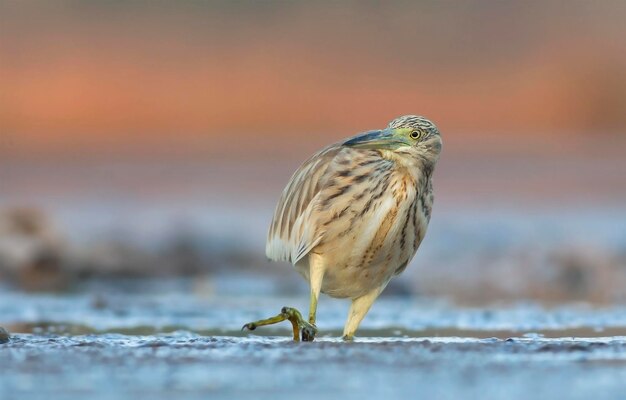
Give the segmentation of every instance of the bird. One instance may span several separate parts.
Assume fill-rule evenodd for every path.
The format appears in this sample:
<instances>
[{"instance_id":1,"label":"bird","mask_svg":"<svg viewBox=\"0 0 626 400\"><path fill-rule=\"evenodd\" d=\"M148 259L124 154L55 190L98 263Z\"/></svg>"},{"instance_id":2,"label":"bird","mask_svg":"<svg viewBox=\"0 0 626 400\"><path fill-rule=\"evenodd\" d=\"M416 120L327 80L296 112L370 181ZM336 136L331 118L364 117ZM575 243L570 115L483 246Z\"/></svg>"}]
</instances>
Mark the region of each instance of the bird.
<instances>
[{"instance_id":1,"label":"bird","mask_svg":"<svg viewBox=\"0 0 626 400\"><path fill-rule=\"evenodd\" d=\"M258 327L287 320L292 323L294 340L313 341L318 331L316 324L317 307L320 293L352 300L343 332L343 340L352 340L360 324L373 304L392 278L403 272L416 253L426 233L431 216L434 198L432 176L442 149L441 135L435 124L423 117L415 115L405 115L394 119L383 129L367 131L330 145L317 152L298 168L284 189L276 207L269 230L266 245L266 255L271 261L290 262L310 285L309 319L305 320L297 309L285 306L277 316L245 324L242 329L254 330Z\"/></svg>"}]
</instances>

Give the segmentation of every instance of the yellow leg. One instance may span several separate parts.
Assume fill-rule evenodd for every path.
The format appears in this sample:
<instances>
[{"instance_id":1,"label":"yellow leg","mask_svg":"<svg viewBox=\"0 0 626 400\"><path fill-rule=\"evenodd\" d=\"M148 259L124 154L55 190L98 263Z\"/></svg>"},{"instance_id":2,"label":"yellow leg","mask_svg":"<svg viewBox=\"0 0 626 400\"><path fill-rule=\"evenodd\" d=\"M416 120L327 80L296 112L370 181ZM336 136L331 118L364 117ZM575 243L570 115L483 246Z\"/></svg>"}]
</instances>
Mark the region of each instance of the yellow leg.
<instances>
[{"instance_id":1,"label":"yellow leg","mask_svg":"<svg viewBox=\"0 0 626 400\"><path fill-rule=\"evenodd\" d=\"M311 253L308 258L309 266L310 296L309 321L310 324L315 327L317 306L322 284L325 269L322 257L319 254ZM303 331L302 336L302 341L313 341L316 331L315 329L310 336L308 331Z\"/></svg>"},{"instance_id":2,"label":"yellow leg","mask_svg":"<svg viewBox=\"0 0 626 400\"><path fill-rule=\"evenodd\" d=\"M361 322L385 286L382 286L371 291L363 296L353 299L343 333L343 339L348 341L352 340Z\"/></svg>"},{"instance_id":3,"label":"yellow leg","mask_svg":"<svg viewBox=\"0 0 626 400\"><path fill-rule=\"evenodd\" d=\"M317 292L315 292L313 287L311 289L310 299L309 318L309 323L315 325L316 319L316 313L319 295L319 288Z\"/></svg>"},{"instance_id":4,"label":"yellow leg","mask_svg":"<svg viewBox=\"0 0 626 400\"><path fill-rule=\"evenodd\" d=\"M280 314L274 317L245 324L242 329L254 330L260 326L275 324L287 320L291 322L293 330L293 337L294 341L299 341L301 336L303 341L313 341L317 333L317 329L315 325L318 300L325 270L323 260L319 254L311 253L308 258L309 265L310 297L309 322L305 321L299 311L294 308L288 307L283 307Z\"/></svg>"}]
</instances>

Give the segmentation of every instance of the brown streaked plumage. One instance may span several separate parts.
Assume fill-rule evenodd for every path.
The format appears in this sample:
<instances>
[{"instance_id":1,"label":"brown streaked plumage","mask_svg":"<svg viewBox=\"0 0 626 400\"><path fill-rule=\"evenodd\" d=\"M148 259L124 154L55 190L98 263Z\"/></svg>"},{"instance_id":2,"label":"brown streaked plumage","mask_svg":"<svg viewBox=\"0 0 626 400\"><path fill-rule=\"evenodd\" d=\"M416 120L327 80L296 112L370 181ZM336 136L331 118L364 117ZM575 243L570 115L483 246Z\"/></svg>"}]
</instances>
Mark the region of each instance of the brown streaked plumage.
<instances>
[{"instance_id":1,"label":"brown streaked plumage","mask_svg":"<svg viewBox=\"0 0 626 400\"><path fill-rule=\"evenodd\" d=\"M367 132L324 148L302 164L286 186L277 205L268 235L266 254L273 261L290 261L311 285L311 306L308 323L301 324L304 339L313 340L317 302L320 291L333 297L353 299L343 338L351 339L366 313L392 277L402 272L415 254L425 234L430 218L433 200L432 174L440 154L442 143L436 126L421 116L402 116L391 121L387 129ZM255 323L244 326L253 328L259 325Z\"/></svg>"}]
</instances>

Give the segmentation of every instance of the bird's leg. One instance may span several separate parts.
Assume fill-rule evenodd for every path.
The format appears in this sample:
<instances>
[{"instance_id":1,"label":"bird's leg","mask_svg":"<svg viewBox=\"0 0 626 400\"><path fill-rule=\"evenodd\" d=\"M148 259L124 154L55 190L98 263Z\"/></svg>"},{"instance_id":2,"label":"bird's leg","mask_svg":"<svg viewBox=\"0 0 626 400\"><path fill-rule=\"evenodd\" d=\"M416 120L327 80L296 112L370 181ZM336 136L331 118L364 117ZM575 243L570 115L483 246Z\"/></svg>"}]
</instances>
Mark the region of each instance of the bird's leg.
<instances>
[{"instance_id":1,"label":"bird's leg","mask_svg":"<svg viewBox=\"0 0 626 400\"><path fill-rule=\"evenodd\" d=\"M316 292L312 286L311 289L310 301L309 318L309 323L314 329L302 329L302 341L313 341L317 332L317 329L315 324L316 320L316 313L317 305L319 294L319 290Z\"/></svg>"},{"instance_id":2,"label":"bird's leg","mask_svg":"<svg viewBox=\"0 0 626 400\"><path fill-rule=\"evenodd\" d=\"M343 339L347 341L353 340L354 335L360 324L372 305L386 285L377 288L360 297L353 299L351 305L343 333Z\"/></svg>"},{"instance_id":3,"label":"bird's leg","mask_svg":"<svg viewBox=\"0 0 626 400\"><path fill-rule=\"evenodd\" d=\"M288 307L283 307L280 314L274 317L245 324L242 329L254 330L260 326L275 324L287 320L291 322L293 330L293 337L294 341L299 341L301 336L303 341L313 341L317 333L317 329L315 325L318 300L321 289L324 273L325 272L323 260L319 254L311 253L308 258L309 266L309 278L311 290L310 295L309 321L304 320L300 312L294 308Z\"/></svg>"},{"instance_id":4,"label":"bird's leg","mask_svg":"<svg viewBox=\"0 0 626 400\"><path fill-rule=\"evenodd\" d=\"M242 329L254 330L260 326L275 324L287 320L291 321L293 332L293 337L294 341L300 341L300 331L305 332L305 331L316 332L316 328L305 320L297 309L289 307L283 307L279 315L269 318L245 324Z\"/></svg>"},{"instance_id":5,"label":"bird's leg","mask_svg":"<svg viewBox=\"0 0 626 400\"><path fill-rule=\"evenodd\" d=\"M314 330L302 329L302 341L313 341L317 332L315 324L316 322L316 313L319 296L321 289L325 269L322 257L316 253L311 253L308 260L309 264L310 297L309 320L309 323L313 326Z\"/></svg>"}]
</instances>

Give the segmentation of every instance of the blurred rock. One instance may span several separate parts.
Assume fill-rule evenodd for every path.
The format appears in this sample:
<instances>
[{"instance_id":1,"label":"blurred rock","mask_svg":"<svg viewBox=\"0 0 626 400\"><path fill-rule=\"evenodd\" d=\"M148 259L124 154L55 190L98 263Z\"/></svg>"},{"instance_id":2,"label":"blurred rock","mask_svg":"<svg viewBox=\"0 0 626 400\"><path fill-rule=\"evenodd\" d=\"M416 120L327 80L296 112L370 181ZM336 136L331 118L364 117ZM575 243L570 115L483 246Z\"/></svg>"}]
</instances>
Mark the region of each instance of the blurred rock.
<instances>
[{"instance_id":1,"label":"blurred rock","mask_svg":"<svg viewBox=\"0 0 626 400\"><path fill-rule=\"evenodd\" d=\"M183 230L176 233L169 238L168 242L160 253L160 259L166 268L176 272L182 275L196 275L206 271L206 260L203 260L201 249L201 241L197 234L190 230Z\"/></svg>"},{"instance_id":2,"label":"blurred rock","mask_svg":"<svg viewBox=\"0 0 626 400\"><path fill-rule=\"evenodd\" d=\"M16 282L21 288L28 290L59 290L65 288L68 284L69 276L64 266L67 250L62 236L49 219L39 210L28 208L17 208L0 212L0 273L10 281Z\"/></svg>"},{"instance_id":3,"label":"blurred rock","mask_svg":"<svg viewBox=\"0 0 626 400\"><path fill-rule=\"evenodd\" d=\"M100 310L107 308L109 305L107 300L104 296L100 294L95 294L91 301L91 306L93 309Z\"/></svg>"},{"instance_id":4,"label":"blurred rock","mask_svg":"<svg viewBox=\"0 0 626 400\"><path fill-rule=\"evenodd\" d=\"M220 258L211 254L205 254L201 251L203 243L203 239L191 233L170 235L166 240L156 243L140 244L131 237L126 240L122 238L101 238L73 250L72 269L79 277L84 278L96 276L119 277L169 277L202 275L214 270L213 258Z\"/></svg>"},{"instance_id":5,"label":"blurred rock","mask_svg":"<svg viewBox=\"0 0 626 400\"><path fill-rule=\"evenodd\" d=\"M10 338L10 334L9 333L5 328L1 327L0 328L0 344L3 344L8 342Z\"/></svg>"},{"instance_id":6,"label":"blurred rock","mask_svg":"<svg viewBox=\"0 0 626 400\"><path fill-rule=\"evenodd\" d=\"M399 279L392 279L381 295L381 296L400 297L409 297L415 295L415 290L413 286L409 284L409 280Z\"/></svg>"},{"instance_id":7,"label":"blurred rock","mask_svg":"<svg viewBox=\"0 0 626 400\"><path fill-rule=\"evenodd\" d=\"M84 278L95 276L130 277L153 276L158 274L157 259L147 251L138 247L131 242L120 239L111 239L107 240L99 240L75 250L72 262L72 269L79 277Z\"/></svg>"},{"instance_id":8,"label":"blurred rock","mask_svg":"<svg viewBox=\"0 0 626 400\"><path fill-rule=\"evenodd\" d=\"M506 302L524 300L529 300L547 304L555 304L571 302L586 302L596 304L613 304L623 302L626 298L626 259L620 257L615 247L586 244L582 245L569 242L556 245L545 246L541 245L482 249L439 262L432 260L427 264L420 265L419 273L415 274L414 284L419 294L434 297L445 297L459 304L468 305L483 305L497 301Z\"/></svg>"},{"instance_id":9,"label":"blurred rock","mask_svg":"<svg viewBox=\"0 0 626 400\"><path fill-rule=\"evenodd\" d=\"M551 284L552 297L559 301L585 301L597 303L609 303L619 300L618 297L623 297L623 290L626 286L626 271L616 258L608 250L581 246L558 249L548 256L548 264L555 270Z\"/></svg>"}]
</instances>

